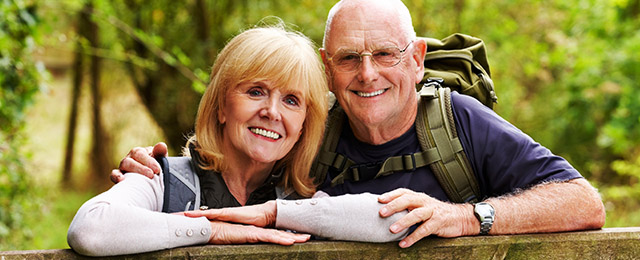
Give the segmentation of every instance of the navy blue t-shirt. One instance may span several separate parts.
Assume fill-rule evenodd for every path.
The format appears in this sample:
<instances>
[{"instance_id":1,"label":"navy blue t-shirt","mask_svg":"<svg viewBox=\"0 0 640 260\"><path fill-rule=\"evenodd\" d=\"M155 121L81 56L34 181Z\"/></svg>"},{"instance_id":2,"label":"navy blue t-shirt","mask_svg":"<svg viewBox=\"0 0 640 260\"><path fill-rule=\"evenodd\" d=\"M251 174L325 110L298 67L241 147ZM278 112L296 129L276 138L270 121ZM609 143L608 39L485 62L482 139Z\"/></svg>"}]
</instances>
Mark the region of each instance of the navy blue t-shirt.
<instances>
[{"instance_id":1,"label":"navy blue t-shirt","mask_svg":"<svg viewBox=\"0 0 640 260\"><path fill-rule=\"evenodd\" d=\"M493 197L524 189L545 181L563 181L583 177L566 160L554 154L472 97L452 92L451 96L455 122L460 141L475 173L482 194L487 197ZM320 189L332 196L368 192L375 194L381 194L399 188L405 188L424 193L443 201L450 201L429 167L425 166L412 172L401 172L378 178L355 182L347 181L331 188L330 181L338 173L330 171ZM349 125L345 123L336 151L343 154L358 164L382 162L389 157L414 153L422 151L416 133L415 125L401 136L382 145L373 145L357 141ZM374 176L380 167L369 170L365 175Z\"/></svg>"}]
</instances>

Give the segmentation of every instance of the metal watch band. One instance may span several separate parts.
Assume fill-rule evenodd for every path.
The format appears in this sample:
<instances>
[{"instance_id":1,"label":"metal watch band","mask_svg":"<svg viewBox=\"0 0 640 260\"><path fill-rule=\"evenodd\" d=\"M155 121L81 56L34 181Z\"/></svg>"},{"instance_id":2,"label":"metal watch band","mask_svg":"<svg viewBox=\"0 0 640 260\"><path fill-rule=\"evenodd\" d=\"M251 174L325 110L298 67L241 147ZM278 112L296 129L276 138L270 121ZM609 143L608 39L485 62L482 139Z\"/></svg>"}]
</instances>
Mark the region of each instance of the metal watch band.
<instances>
[{"instance_id":1,"label":"metal watch band","mask_svg":"<svg viewBox=\"0 0 640 260\"><path fill-rule=\"evenodd\" d=\"M481 202L474 204L474 214L480 223L480 235L487 235L491 229L494 221L495 215L495 211L492 205L487 203Z\"/></svg>"},{"instance_id":2,"label":"metal watch band","mask_svg":"<svg viewBox=\"0 0 640 260\"><path fill-rule=\"evenodd\" d=\"M486 217L483 222L480 223L480 235L486 235L488 234L492 227L493 222L493 218L491 217Z\"/></svg>"}]
</instances>

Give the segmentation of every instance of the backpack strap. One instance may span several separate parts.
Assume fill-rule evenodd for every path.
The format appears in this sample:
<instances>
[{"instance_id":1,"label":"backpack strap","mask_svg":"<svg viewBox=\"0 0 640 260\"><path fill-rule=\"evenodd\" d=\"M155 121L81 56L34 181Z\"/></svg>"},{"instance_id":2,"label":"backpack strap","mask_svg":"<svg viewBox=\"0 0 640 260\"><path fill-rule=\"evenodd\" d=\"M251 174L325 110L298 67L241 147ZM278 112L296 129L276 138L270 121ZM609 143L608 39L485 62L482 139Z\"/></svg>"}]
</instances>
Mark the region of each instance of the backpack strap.
<instances>
[{"instance_id":1,"label":"backpack strap","mask_svg":"<svg viewBox=\"0 0 640 260\"><path fill-rule=\"evenodd\" d=\"M164 190L164 201L162 211L168 213L199 209L201 202L201 196L199 179L197 175L190 157L159 157L155 159L160 163L163 172Z\"/></svg>"},{"instance_id":2,"label":"backpack strap","mask_svg":"<svg viewBox=\"0 0 640 260\"><path fill-rule=\"evenodd\" d=\"M424 85L420 92L421 97L416 120L416 129L422 152L388 158L384 161L375 163L357 164L346 156L335 152L346 117L343 110L338 105L330 111L325 138L316 160L312 165L311 176L315 178L316 185L323 183L330 168L339 174L331 180L331 186L341 184L345 181L360 181L362 169L370 167L381 167L373 179L389 175L396 172L411 171L429 165L441 186L452 202L476 202L481 198L477 181L458 137L452 111L450 97L450 89L440 87L439 80L433 79Z\"/></svg>"},{"instance_id":3,"label":"backpack strap","mask_svg":"<svg viewBox=\"0 0 640 260\"><path fill-rule=\"evenodd\" d=\"M342 129L342 125L345 123L345 114L342 108L336 104L329 112L324 139L318 155L312 165L310 173L310 176L314 178L314 183L318 185L322 184L325 180L327 172L331 167L337 169L343 169L344 167L348 167L354 163L345 156L337 153L335 153Z\"/></svg>"},{"instance_id":4,"label":"backpack strap","mask_svg":"<svg viewBox=\"0 0 640 260\"><path fill-rule=\"evenodd\" d=\"M416 119L416 130L421 147L425 151L432 149L436 149L438 154L441 159L430 165L434 174L451 201L459 203L464 202L477 202L481 197L477 181L457 134L453 117L450 95L450 89L441 87L438 82L430 81L420 91L421 98Z\"/></svg>"},{"instance_id":5,"label":"backpack strap","mask_svg":"<svg viewBox=\"0 0 640 260\"><path fill-rule=\"evenodd\" d=\"M341 184L345 181L359 181L364 178L361 174L363 168L375 167L380 169L373 178L377 178L398 172L405 171L413 171L417 168L424 167L440 159L436 149L430 149L422 152L400 156L396 156L388 158L384 161L376 163L357 164L346 156L335 152L346 117L344 111L340 106L336 106L330 111L325 138L317 158L312 167L311 174L315 179L317 185L323 183L329 168L339 173L331 181L331 187Z\"/></svg>"}]
</instances>

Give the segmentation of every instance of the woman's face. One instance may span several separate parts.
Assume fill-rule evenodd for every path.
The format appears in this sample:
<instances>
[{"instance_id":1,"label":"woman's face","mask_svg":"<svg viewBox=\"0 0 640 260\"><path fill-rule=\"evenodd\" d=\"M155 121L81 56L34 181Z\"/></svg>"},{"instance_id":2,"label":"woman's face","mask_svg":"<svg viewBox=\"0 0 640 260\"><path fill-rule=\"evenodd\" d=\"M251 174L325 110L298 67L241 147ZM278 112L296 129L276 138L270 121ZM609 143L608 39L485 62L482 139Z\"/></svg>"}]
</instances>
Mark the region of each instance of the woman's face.
<instances>
[{"instance_id":1,"label":"woman's face","mask_svg":"<svg viewBox=\"0 0 640 260\"><path fill-rule=\"evenodd\" d=\"M306 104L301 93L288 91L277 88L269 81L258 81L242 83L230 90L226 97L226 104L219 113L219 120L223 127L225 154L237 159L248 159L263 163L273 163L282 158L289 152L300 137L306 114Z\"/></svg>"}]
</instances>

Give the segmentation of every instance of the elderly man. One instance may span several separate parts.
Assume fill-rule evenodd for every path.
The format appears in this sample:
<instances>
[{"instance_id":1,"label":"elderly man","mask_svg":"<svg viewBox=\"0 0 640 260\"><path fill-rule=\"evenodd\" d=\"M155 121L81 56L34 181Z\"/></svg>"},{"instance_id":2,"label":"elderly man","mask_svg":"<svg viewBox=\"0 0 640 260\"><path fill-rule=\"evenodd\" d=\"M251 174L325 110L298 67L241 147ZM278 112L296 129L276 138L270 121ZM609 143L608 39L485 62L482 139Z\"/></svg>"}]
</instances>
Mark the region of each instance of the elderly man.
<instances>
[{"instance_id":1,"label":"elderly man","mask_svg":"<svg viewBox=\"0 0 640 260\"><path fill-rule=\"evenodd\" d=\"M452 92L452 106L461 142L473 168L481 189L487 197L480 203L451 203L428 167L357 182L349 181L333 186L329 185L332 173L327 174L327 180L318 188L332 196L368 192L382 195L377 199L385 205L379 209L379 216L387 217L397 212L408 210L408 214L389 227L392 234L404 231L415 225L419 226L399 243L400 247L408 247L422 238L431 235L450 237L484 234L503 234L551 232L599 228L603 226L605 218L604 207L595 189L565 160L555 155L472 98ZM336 152L343 154L358 163L377 162L388 157L419 152L420 148L416 134L415 126L419 97L414 86L421 81L424 71L423 64L427 46L425 41L416 37L408 10L400 0L343 0L336 4L328 15L323 46L320 50L332 91L348 119L342 131ZM121 170L144 172L160 171L149 155L149 148L136 148L121 162ZM398 63L382 63L371 53L390 46L400 52ZM251 213L275 217L276 203L267 203ZM345 56L350 59L358 59L356 66L345 66L337 61ZM225 212L231 216L221 218L240 220L249 208L242 213ZM166 146L155 146L155 153L166 153ZM122 174L116 169L112 174L112 179L118 179ZM290 209L278 204L278 212ZM266 223L273 223L276 219L268 219Z\"/></svg>"}]
</instances>

